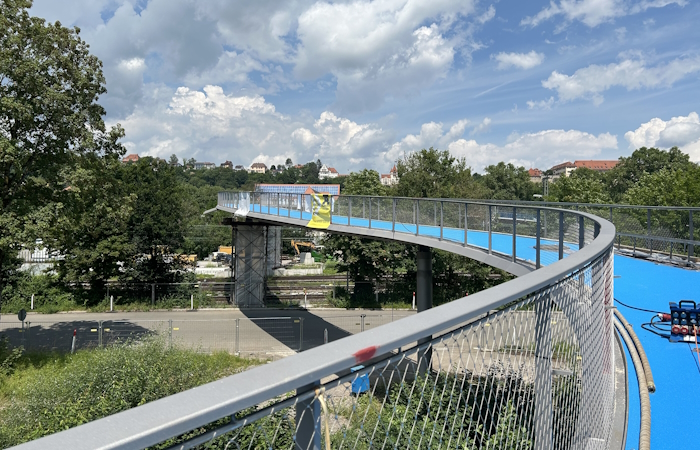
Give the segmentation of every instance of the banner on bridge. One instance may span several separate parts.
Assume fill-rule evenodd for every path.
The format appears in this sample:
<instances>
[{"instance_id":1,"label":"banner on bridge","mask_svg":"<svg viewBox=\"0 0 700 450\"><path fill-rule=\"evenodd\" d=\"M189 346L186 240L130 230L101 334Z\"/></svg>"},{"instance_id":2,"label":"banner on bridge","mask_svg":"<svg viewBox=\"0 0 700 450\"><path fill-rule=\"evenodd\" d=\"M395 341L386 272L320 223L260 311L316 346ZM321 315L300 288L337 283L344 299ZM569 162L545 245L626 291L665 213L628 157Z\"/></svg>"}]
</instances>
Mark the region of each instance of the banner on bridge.
<instances>
[{"instance_id":1,"label":"banner on bridge","mask_svg":"<svg viewBox=\"0 0 700 450\"><path fill-rule=\"evenodd\" d=\"M327 229L331 222L331 195L311 194L310 197L312 213L312 218L307 225L309 228L323 229Z\"/></svg>"}]
</instances>

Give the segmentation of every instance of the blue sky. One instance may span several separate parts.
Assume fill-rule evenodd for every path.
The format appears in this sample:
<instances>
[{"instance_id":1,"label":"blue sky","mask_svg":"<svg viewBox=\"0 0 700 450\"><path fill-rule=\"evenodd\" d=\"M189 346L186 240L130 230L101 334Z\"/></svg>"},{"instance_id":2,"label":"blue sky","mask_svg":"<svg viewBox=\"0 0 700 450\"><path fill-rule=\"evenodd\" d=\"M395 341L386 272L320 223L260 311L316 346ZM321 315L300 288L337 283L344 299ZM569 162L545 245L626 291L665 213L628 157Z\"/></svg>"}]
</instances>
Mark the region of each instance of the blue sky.
<instances>
[{"instance_id":1,"label":"blue sky","mask_svg":"<svg viewBox=\"0 0 700 450\"><path fill-rule=\"evenodd\" d=\"M124 142L130 152L167 158L172 154L200 161L279 164L289 157L300 164L318 158L344 173L368 167L384 172L407 153L432 146L465 158L476 172L500 160L543 169L564 161L579 159L616 159L643 145L667 148L676 144L700 162L700 30L700 3L687 0L604 0L500 1L454 0L297 1L93 0L35 0L32 14L82 28L81 34L104 64L108 93L102 97L108 124L122 123L127 133Z\"/></svg>"}]
</instances>

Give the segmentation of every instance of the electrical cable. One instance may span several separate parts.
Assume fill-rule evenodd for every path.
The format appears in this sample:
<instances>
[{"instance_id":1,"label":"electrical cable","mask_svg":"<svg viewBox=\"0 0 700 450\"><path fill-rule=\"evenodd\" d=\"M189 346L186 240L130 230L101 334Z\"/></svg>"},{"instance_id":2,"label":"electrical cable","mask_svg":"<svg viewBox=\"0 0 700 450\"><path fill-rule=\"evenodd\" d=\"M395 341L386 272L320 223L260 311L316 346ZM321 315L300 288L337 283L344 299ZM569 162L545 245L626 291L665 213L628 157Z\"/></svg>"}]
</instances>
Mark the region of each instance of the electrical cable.
<instances>
[{"instance_id":1,"label":"electrical cable","mask_svg":"<svg viewBox=\"0 0 700 450\"><path fill-rule=\"evenodd\" d=\"M628 308L645 312L649 312L657 314L664 314L663 312L659 311L652 310L636 307L628 305L622 302L616 298L614 298L614 301Z\"/></svg>"},{"instance_id":2,"label":"electrical cable","mask_svg":"<svg viewBox=\"0 0 700 450\"><path fill-rule=\"evenodd\" d=\"M656 331L653 329L646 327L649 325L651 325L651 323L645 323L641 324L641 326L643 329L659 336L667 339L670 338L670 334L666 334L660 333Z\"/></svg>"}]
</instances>

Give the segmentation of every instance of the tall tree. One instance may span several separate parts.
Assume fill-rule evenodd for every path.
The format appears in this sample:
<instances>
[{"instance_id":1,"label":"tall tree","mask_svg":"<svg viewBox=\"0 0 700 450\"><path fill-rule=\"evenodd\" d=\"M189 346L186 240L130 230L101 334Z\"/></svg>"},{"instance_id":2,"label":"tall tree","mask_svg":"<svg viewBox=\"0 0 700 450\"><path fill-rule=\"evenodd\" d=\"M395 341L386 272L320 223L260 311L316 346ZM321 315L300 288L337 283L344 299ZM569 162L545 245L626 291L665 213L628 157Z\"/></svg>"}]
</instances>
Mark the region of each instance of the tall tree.
<instances>
[{"instance_id":1,"label":"tall tree","mask_svg":"<svg viewBox=\"0 0 700 450\"><path fill-rule=\"evenodd\" d=\"M2 0L0 7L0 294L6 268L5 263L11 259L22 245L32 243L38 234L36 226L44 221L46 211L41 207L54 200L65 187L62 171L73 162L74 155L89 152L111 152L115 147L103 149L94 145L104 141L99 137L106 136L106 142L114 142L121 135L118 130L106 131L102 118L104 110L97 102L99 95L105 92L101 61L89 53L88 45L80 38L78 28L68 29L59 23L49 24L42 19L30 16L27 11L32 5L31 0Z\"/></svg>"},{"instance_id":2,"label":"tall tree","mask_svg":"<svg viewBox=\"0 0 700 450\"><path fill-rule=\"evenodd\" d=\"M382 196L386 195L386 187L382 185L377 171L368 169L364 169L360 172L353 172L348 175L344 183L343 193L349 195L357 195Z\"/></svg>"},{"instance_id":3,"label":"tall tree","mask_svg":"<svg viewBox=\"0 0 700 450\"><path fill-rule=\"evenodd\" d=\"M602 180L601 174L587 168L578 168L571 173L569 177L561 177L554 182L550 187L549 196L547 200L551 201L568 202L593 203L610 203L611 199L607 192L606 187Z\"/></svg>"},{"instance_id":4,"label":"tall tree","mask_svg":"<svg viewBox=\"0 0 700 450\"><path fill-rule=\"evenodd\" d=\"M491 198L503 200L533 200L532 195L535 193L536 185L530 181L528 171L523 167L517 167L511 163L498 162L498 164L489 166L484 170L488 173L482 177L483 184L491 191Z\"/></svg>"},{"instance_id":5,"label":"tall tree","mask_svg":"<svg viewBox=\"0 0 700 450\"><path fill-rule=\"evenodd\" d=\"M412 153L397 163L397 173L399 180L396 190L398 195L409 197L446 198L450 197L465 198L483 198L487 196L487 192L471 175L471 170L467 165L465 159L452 156L448 151L442 151L431 148Z\"/></svg>"},{"instance_id":6,"label":"tall tree","mask_svg":"<svg viewBox=\"0 0 700 450\"><path fill-rule=\"evenodd\" d=\"M652 174L664 169L673 170L684 170L690 166L689 155L684 153L676 147L673 147L667 151L656 148L641 147L633 152L629 157L620 157L618 165L614 168L606 173L604 178L613 201L617 202L621 201L627 190L640 181L645 174Z\"/></svg>"},{"instance_id":7,"label":"tall tree","mask_svg":"<svg viewBox=\"0 0 700 450\"><path fill-rule=\"evenodd\" d=\"M182 248L184 241L185 221L182 215L184 196L175 169L164 161L149 157L139 158L137 163L124 166L124 179L136 197L128 227L129 237L135 253L133 258L127 262L127 271L125 275L134 280L151 282L170 281L178 276L176 271L180 266L181 261L172 256Z\"/></svg>"}]
</instances>

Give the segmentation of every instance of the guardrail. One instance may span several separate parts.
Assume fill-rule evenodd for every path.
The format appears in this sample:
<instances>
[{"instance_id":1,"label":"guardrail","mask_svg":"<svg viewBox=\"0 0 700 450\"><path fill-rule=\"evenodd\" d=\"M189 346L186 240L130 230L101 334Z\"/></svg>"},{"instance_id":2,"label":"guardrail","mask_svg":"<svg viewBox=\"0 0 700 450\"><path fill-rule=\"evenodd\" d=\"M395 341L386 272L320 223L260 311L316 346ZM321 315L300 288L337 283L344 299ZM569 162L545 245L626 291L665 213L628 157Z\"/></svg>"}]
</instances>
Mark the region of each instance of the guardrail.
<instances>
[{"instance_id":1,"label":"guardrail","mask_svg":"<svg viewBox=\"0 0 700 450\"><path fill-rule=\"evenodd\" d=\"M20 448L141 448L158 444L189 449L213 440L222 448L467 448L498 449L607 448L610 442L614 391L612 293L614 228L611 223L587 213L530 206L508 206L484 202L366 197L362 204L359 197L339 197L331 200L327 230L417 243L502 263L512 269L528 268L524 275L506 283L401 320L285 358L281 360L57 434L25 444ZM218 208L274 223L305 226L317 211L306 207L309 197L221 193Z\"/></svg>"}]
</instances>

